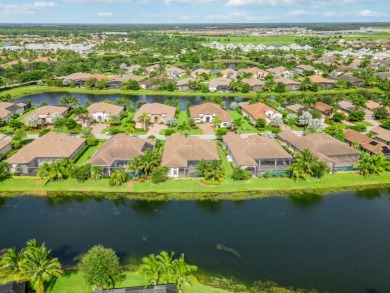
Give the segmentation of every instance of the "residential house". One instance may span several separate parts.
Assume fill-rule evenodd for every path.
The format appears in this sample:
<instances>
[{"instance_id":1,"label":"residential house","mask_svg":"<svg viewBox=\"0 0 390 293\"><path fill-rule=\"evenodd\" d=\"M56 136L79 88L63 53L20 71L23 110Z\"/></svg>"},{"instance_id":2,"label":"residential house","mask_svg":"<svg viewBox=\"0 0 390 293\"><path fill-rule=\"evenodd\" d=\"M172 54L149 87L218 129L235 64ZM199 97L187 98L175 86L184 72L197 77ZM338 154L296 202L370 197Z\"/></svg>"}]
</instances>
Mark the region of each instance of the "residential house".
<instances>
[{"instance_id":1,"label":"residential house","mask_svg":"<svg viewBox=\"0 0 390 293\"><path fill-rule=\"evenodd\" d=\"M325 103L318 101L312 108L317 110L321 112L323 116L330 116L332 115L332 111L333 107Z\"/></svg>"},{"instance_id":2,"label":"residential house","mask_svg":"<svg viewBox=\"0 0 390 293\"><path fill-rule=\"evenodd\" d=\"M367 109L368 109L372 111L377 109L381 107L381 104L377 102L371 100L367 100L366 105Z\"/></svg>"},{"instance_id":3,"label":"residential house","mask_svg":"<svg viewBox=\"0 0 390 293\"><path fill-rule=\"evenodd\" d=\"M12 141L11 139L7 139L3 138L4 139L0 139L0 153L1 155L5 155L12 150Z\"/></svg>"},{"instance_id":4,"label":"residential house","mask_svg":"<svg viewBox=\"0 0 390 293\"><path fill-rule=\"evenodd\" d=\"M240 167L246 170L254 176L258 177L262 175L266 172L273 173L279 173L286 172L288 167L292 162L292 156L277 143L274 139L262 137L258 135L251 135L246 138L242 138L240 135L233 133L229 133L222 137L224 146L228 152L229 155L228 160L232 160L236 167Z\"/></svg>"},{"instance_id":5,"label":"residential house","mask_svg":"<svg viewBox=\"0 0 390 293\"><path fill-rule=\"evenodd\" d=\"M23 119L22 122L23 123L27 125L27 121L28 121L30 117L35 116L39 117L41 120L43 124L52 124L52 118L53 114L57 113L64 117L68 115L69 109L69 108L65 106L60 106L46 105L39 108Z\"/></svg>"},{"instance_id":6,"label":"residential house","mask_svg":"<svg viewBox=\"0 0 390 293\"><path fill-rule=\"evenodd\" d=\"M206 75L210 75L210 70L202 69L198 69L191 72L191 74L192 77L197 77L203 73L208 74Z\"/></svg>"},{"instance_id":7,"label":"residential house","mask_svg":"<svg viewBox=\"0 0 390 293\"><path fill-rule=\"evenodd\" d=\"M136 128L142 128L143 126L143 122L139 121L139 117L144 113L145 113L150 117L150 121L148 123L154 124L165 123L168 118L171 117L175 117L176 113L176 107L166 105L158 103L149 103L141 106L134 116L132 120L136 122Z\"/></svg>"},{"instance_id":8,"label":"residential house","mask_svg":"<svg viewBox=\"0 0 390 293\"><path fill-rule=\"evenodd\" d=\"M178 81L177 84L176 84L179 91L190 91L194 90L190 85L191 82L195 82L196 80L195 78L189 77Z\"/></svg>"},{"instance_id":9,"label":"residential house","mask_svg":"<svg viewBox=\"0 0 390 293\"><path fill-rule=\"evenodd\" d=\"M145 72L146 74L150 74L151 72L155 72L159 70L160 69L160 65L159 64L156 64L149 66L145 68Z\"/></svg>"},{"instance_id":10,"label":"residential house","mask_svg":"<svg viewBox=\"0 0 390 293\"><path fill-rule=\"evenodd\" d=\"M348 74L343 74L345 75L334 77L329 78L332 79L336 81L337 82L338 80L342 80L348 83L351 83L353 86L360 87L363 85L363 80L361 79Z\"/></svg>"},{"instance_id":11,"label":"residential house","mask_svg":"<svg viewBox=\"0 0 390 293\"><path fill-rule=\"evenodd\" d=\"M251 68L243 69L243 72L246 73L250 73L255 78L264 78L268 73L268 72L262 69L260 69L257 67L253 67Z\"/></svg>"},{"instance_id":12,"label":"residential house","mask_svg":"<svg viewBox=\"0 0 390 293\"><path fill-rule=\"evenodd\" d=\"M88 79L92 78L92 74L88 73L78 72L77 73L73 73L66 76L58 77L58 79L63 80L69 80L75 84L77 86L83 86Z\"/></svg>"},{"instance_id":13,"label":"residential house","mask_svg":"<svg viewBox=\"0 0 390 293\"><path fill-rule=\"evenodd\" d=\"M195 177L198 175L196 170L198 163L202 160L209 162L215 160L220 160L217 148L216 142L211 140L205 140L195 136L185 136L178 134L173 134L167 137L162 158L162 165L170 168L169 175L171 177L177 178L182 177Z\"/></svg>"},{"instance_id":14,"label":"residential house","mask_svg":"<svg viewBox=\"0 0 390 293\"><path fill-rule=\"evenodd\" d=\"M341 100L343 101L339 101L338 104L341 110L342 110L346 113L349 114L355 107L351 101L347 100Z\"/></svg>"},{"instance_id":15,"label":"residential house","mask_svg":"<svg viewBox=\"0 0 390 293\"><path fill-rule=\"evenodd\" d=\"M280 78L285 77L292 78L293 76L293 74L283 66L281 66L274 68L270 68L266 69L266 71L273 74L275 78Z\"/></svg>"},{"instance_id":16,"label":"residential house","mask_svg":"<svg viewBox=\"0 0 390 293\"><path fill-rule=\"evenodd\" d=\"M324 78L322 76L316 75L312 75L314 76L309 76L309 79L314 83L319 84L321 85L323 89L329 89L333 88L333 83L334 85L335 81L330 79Z\"/></svg>"},{"instance_id":17,"label":"residential house","mask_svg":"<svg viewBox=\"0 0 390 293\"><path fill-rule=\"evenodd\" d=\"M112 136L109 140L105 142L101 148L95 152L88 162L90 164L94 166L99 166L103 168L106 175L110 176L112 172L118 169L122 169L126 167L127 163L135 157L143 154L147 150L155 150L156 142L152 140L135 137L124 134L117 134Z\"/></svg>"},{"instance_id":18,"label":"residential house","mask_svg":"<svg viewBox=\"0 0 390 293\"><path fill-rule=\"evenodd\" d=\"M0 121L3 121L4 123L8 123L13 114L15 114L22 115L24 112L27 106L25 103L16 103L4 102L0 102Z\"/></svg>"},{"instance_id":19,"label":"residential house","mask_svg":"<svg viewBox=\"0 0 390 293\"><path fill-rule=\"evenodd\" d=\"M295 67L295 71L297 74L301 74L305 71L313 71L315 70L313 66L309 65L298 65Z\"/></svg>"},{"instance_id":20,"label":"residential house","mask_svg":"<svg viewBox=\"0 0 390 293\"><path fill-rule=\"evenodd\" d=\"M292 112L296 113L300 112L304 112L308 110L307 107L306 107L299 103L295 103L297 104L293 104L291 105L285 106L286 109L291 111Z\"/></svg>"},{"instance_id":21,"label":"residential house","mask_svg":"<svg viewBox=\"0 0 390 293\"><path fill-rule=\"evenodd\" d=\"M258 91L262 90L265 83L265 82L255 78L249 78L251 79L245 78L244 78L240 81L243 83L248 84L251 88L252 91Z\"/></svg>"},{"instance_id":22,"label":"residential house","mask_svg":"<svg viewBox=\"0 0 390 293\"><path fill-rule=\"evenodd\" d=\"M292 91L296 91L299 90L300 86L300 83L295 81L291 79L286 77L281 77L283 78L277 78L276 77L275 82L280 82L286 85L286 88Z\"/></svg>"},{"instance_id":23,"label":"residential house","mask_svg":"<svg viewBox=\"0 0 390 293\"><path fill-rule=\"evenodd\" d=\"M101 123L107 121L111 116L120 117L124 110L124 106L117 105L103 102L97 102L99 103L94 103L87 107L89 115L93 118L91 119Z\"/></svg>"},{"instance_id":24,"label":"residential house","mask_svg":"<svg viewBox=\"0 0 390 293\"><path fill-rule=\"evenodd\" d=\"M225 92L229 91L229 85L231 81L230 79L221 77L223 78L217 78L210 80L209 85L209 90L212 92Z\"/></svg>"},{"instance_id":25,"label":"residential house","mask_svg":"<svg viewBox=\"0 0 390 293\"><path fill-rule=\"evenodd\" d=\"M237 71L236 71L232 69L228 68L228 69L221 70L220 72L224 78L235 78L237 75Z\"/></svg>"},{"instance_id":26,"label":"residential house","mask_svg":"<svg viewBox=\"0 0 390 293\"><path fill-rule=\"evenodd\" d=\"M164 85L174 81L173 79L161 76L157 76L141 82L140 83L140 87L143 89L149 89L156 90L161 89Z\"/></svg>"},{"instance_id":27,"label":"residential house","mask_svg":"<svg viewBox=\"0 0 390 293\"><path fill-rule=\"evenodd\" d=\"M372 128L371 131L375 136L375 140L376 140L387 145L390 145L390 130L385 129L379 126Z\"/></svg>"},{"instance_id":28,"label":"residential house","mask_svg":"<svg viewBox=\"0 0 390 293\"><path fill-rule=\"evenodd\" d=\"M35 175L41 165L42 166L45 162L50 164L60 159L65 158L72 159L82 150L85 145L85 139L65 134L51 132L33 141L20 150L15 154L6 160L11 166L10 168L11 172L22 175Z\"/></svg>"},{"instance_id":29,"label":"residential house","mask_svg":"<svg viewBox=\"0 0 390 293\"><path fill-rule=\"evenodd\" d=\"M340 171L352 170L355 163L359 160L361 156L360 152L345 144L333 137L323 133L317 134L311 134L299 137L291 132L282 132L277 135L279 141L295 153L304 151L306 149L310 150L315 157L327 164L331 172Z\"/></svg>"},{"instance_id":30,"label":"residential house","mask_svg":"<svg viewBox=\"0 0 390 293\"><path fill-rule=\"evenodd\" d=\"M142 68L141 65L135 64L136 65L128 66L127 68L127 72L131 73L135 71L140 70Z\"/></svg>"},{"instance_id":31,"label":"residential house","mask_svg":"<svg viewBox=\"0 0 390 293\"><path fill-rule=\"evenodd\" d=\"M371 155L375 154L379 154L381 153L388 157L390 157L390 146L387 145L377 140L375 140L357 131L350 129L346 129L345 132L345 141L351 145L357 144L356 145L365 152Z\"/></svg>"},{"instance_id":32,"label":"residential house","mask_svg":"<svg viewBox=\"0 0 390 293\"><path fill-rule=\"evenodd\" d=\"M118 89L122 87L122 83L131 80L138 82L138 83L142 81L143 79L143 77L137 76L130 73L122 76L119 76L111 77L109 82L108 83L108 87L114 89Z\"/></svg>"},{"instance_id":33,"label":"residential house","mask_svg":"<svg viewBox=\"0 0 390 293\"><path fill-rule=\"evenodd\" d=\"M257 103L253 104L243 104L241 105L242 113L244 117L249 117L249 118L254 125L258 119L263 119L267 122L265 123L270 123L271 120L277 117L282 118L282 114L278 112L274 109L267 105L263 103Z\"/></svg>"},{"instance_id":34,"label":"residential house","mask_svg":"<svg viewBox=\"0 0 390 293\"><path fill-rule=\"evenodd\" d=\"M217 104L211 103L204 103L202 104L190 107L190 116L194 119L196 123L213 123L214 118L218 116L221 120L220 127L228 127L232 119L227 110L221 106Z\"/></svg>"},{"instance_id":35,"label":"residential house","mask_svg":"<svg viewBox=\"0 0 390 293\"><path fill-rule=\"evenodd\" d=\"M181 68L175 67L169 67L165 69L166 72L170 78L175 79L179 77L181 77L185 75L187 71Z\"/></svg>"}]
</instances>

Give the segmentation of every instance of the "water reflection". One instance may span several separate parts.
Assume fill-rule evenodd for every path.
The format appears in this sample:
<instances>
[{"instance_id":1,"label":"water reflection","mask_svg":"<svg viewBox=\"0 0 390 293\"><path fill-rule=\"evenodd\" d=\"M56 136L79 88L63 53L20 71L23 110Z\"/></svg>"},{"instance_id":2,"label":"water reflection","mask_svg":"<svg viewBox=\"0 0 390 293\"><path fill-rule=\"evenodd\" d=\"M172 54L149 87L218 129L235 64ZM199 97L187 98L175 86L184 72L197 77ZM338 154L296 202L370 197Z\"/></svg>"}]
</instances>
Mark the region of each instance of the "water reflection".
<instances>
[{"instance_id":1,"label":"water reflection","mask_svg":"<svg viewBox=\"0 0 390 293\"><path fill-rule=\"evenodd\" d=\"M220 211L223 207L223 201L207 200L203 200L201 201L197 201L196 203L199 208L204 211L212 213L216 213Z\"/></svg>"},{"instance_id":2,"label":"water reflection","mask_svg":"<svg viewBox=\"0 0 390 293\"><path fill-rule=\"evenodd\" d=\"M317 194L311 193L313 194L299 194L291 195L287 197L289 201L290 202L297 207L304 209L307 209L320 204L323 199L323 196Z\"/></svg>"},{"instance_id":3,"label":"water reflection","mask_svg":"<svg viewBox=\"0 0 390 293\"><path fill-rule=\"evenodd\" d=\"M147 215L153 215L157 213L164 205L167 202L161 201L151 201L137 200L133 200L135 201L130 201L130 202L129 206L135 211L142 214Z\"/></svg>"}]
</instances>

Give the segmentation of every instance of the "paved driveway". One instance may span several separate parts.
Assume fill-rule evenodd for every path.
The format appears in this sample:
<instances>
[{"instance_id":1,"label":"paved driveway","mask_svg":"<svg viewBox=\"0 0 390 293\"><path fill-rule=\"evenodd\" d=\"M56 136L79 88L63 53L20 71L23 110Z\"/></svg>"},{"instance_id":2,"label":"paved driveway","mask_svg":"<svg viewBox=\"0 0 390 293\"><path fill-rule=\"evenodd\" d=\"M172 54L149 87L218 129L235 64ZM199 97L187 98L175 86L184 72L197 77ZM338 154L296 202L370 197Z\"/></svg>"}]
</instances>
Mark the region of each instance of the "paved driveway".
<instances>
[{"instance_id":1,"label":"paved driveway","mask_svg":"<svg viewBox=\"0 0 390 293\"><path fill-rule=\"evenodd\" d=\"M161 124L153 124L152 126L151 124L147 133L147 135L155 135L153 136L159 135L160 130L167 129L167 125Z\"/></svg>"},{"instance_id":2,"label":"paved driveway","mask_svg":"<svg viewBox=\"0 0 390 293\"><path fill-rule=\"evenodd\" d=\"M201 130L202 130L204 135L215 135L214 130L213 124L200 124L198 125Z\"/></svg>"},{"instance_id":3,"label":"paved driveway","mask_svg":"<svg viewBox=\"0 0 390 293\"><path fill-rule=\"evenodd\" d=\"M102 130L108 127L108 125L101 123L96 123L91 126L92 130L92 133L96 136L100 134L101 134Z\"/></svg>"}]
</instances>

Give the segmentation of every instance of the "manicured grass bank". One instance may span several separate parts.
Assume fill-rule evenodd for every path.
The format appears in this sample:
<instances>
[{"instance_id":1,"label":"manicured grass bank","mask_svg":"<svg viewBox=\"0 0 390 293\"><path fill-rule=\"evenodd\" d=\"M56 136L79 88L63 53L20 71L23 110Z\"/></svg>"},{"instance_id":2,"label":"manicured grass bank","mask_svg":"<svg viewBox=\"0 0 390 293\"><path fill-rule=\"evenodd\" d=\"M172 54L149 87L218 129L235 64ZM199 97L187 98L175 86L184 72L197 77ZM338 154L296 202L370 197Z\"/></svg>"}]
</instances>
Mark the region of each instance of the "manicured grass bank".
<instances>
[{"instance_id":1,"label":"manicured grass bank","mask_svg":"<svg viewBox=\"0 0 390 293\"><path fill-rule=\"evenodd\" d=\"M211 96L234 97L250 98L258 94L256 93L223 92L211 92L205 93L198 91L199 92L176 91L159 91L149 90L127 91L116 89L94 90L83 88L54 87L50 87L43 85L33 85L29 86L21 87L8 90L0 91L0 95L10 94L12 99L15 99L21 97L40 93L49 92L74 93L102 95L106 94L131 95L169 96ZM334 90L324 90L316 92L310 92L290 91L285 93L261 92L260 94L263 96L280 95L284 96L299 95L303 94L307 96L311 95L332 94L347 94L362 90L362 88L355 88L357 89ZM365 91L381 93L382 91L377 88L366 88Z\"/></svg>"},{"instance_id":2,"label":"manicured grass bank","mask_svg":"<svg viewBox=\"0 0 390 293\"><path fill-rule=\"evenodd\" d=\"M56 282L48 289L47 293L90 293L91 289L85 284L83 279L80 273L74 272L68 272L56 280ZM143 286L147 285L147 280L142 276L137 273L126 273L126 279L120 283L116 284L116 288ZM210 287L199 283L195 283L192 288L189 289L185 292L198 293L227 293L228 291L223 290Z\"/></svg>"},{"instance_id":3,"label":"manicured grass bank","mask_svg":"<svg viewBox=\"0 0 390 293\"><path fill-rule=\"evenodd\" d=\"M3 180L0 184L0 194L7 195L21 194L36 195L75 195L79 194L94 195L120 194L132 199L163 200L227 199L236 200L265 197L271 195L281 195L295 193L312 193L321 194L344 190L351 190L386 187L390 187L390 171L379 176L372 176L365 178L355 173L342 173L334 175L329 174L319 180L311 179L307 181L294 182L293 180L286 178L250 179L250 180L238 183L229 178L219 185L205 185L198 179L168 180L170 181L158 185L148 182L129 182L119 187L112 187L108 186L108 179L103 179L96 182L91 181L87 181L83 183L78 183L73 179L56 182L51 182L46 185L44 185L42 180L36 178L20 177L11 178Z\"/></svg>"}]
</instances>

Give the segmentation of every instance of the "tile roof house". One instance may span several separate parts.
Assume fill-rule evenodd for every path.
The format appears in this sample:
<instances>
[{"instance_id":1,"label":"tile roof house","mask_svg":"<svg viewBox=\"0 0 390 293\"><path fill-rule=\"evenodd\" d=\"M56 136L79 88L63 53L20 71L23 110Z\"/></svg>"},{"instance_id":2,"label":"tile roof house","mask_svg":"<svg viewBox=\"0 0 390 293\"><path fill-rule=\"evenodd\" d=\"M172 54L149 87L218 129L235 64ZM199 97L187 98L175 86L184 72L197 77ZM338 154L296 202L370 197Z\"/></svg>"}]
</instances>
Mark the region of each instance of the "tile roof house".
<instances>
[{"instance_id":1,"label":"tile roof house","mask_svg":"<svg viewBox=\"0 0 390 293\"><path fill-rule=\"evenodd\" d=\"M376 140L383 143L387 145L390 145L390 130L388 130L379 126L372 128L371 130L372 134L373 132L375 136L375 140Z\"/></svg>"},{"instance_id":2,"label":"tile roof house","mask_svg":"<svg viewBox=\"0 0 390 293\"><path fill-rule=\"evenodd\" d=\"M371 110L373 110L377 109L381 107L381 104L377 102L371 100L367 100L366 105L367 108Z\"/></svg>"},{"instance_id":3,"label":"tile roof house","mask_svg":"<svg viewBox=\"0 0 390 293\"><path fill-rule=\"evenodd\" d=\"M315 70L313 66L309 65L298 65L295 67L295 71L299 74L303 73L305 71L313 71Z\"/></svg>"},{"instance_id":4,"label":"tile roof house","mask_svg":"<svg viewBox=\"0 0 390 293\"><path fill-rule=\"evenodd\" d=\"M87 109L93 120L100 122L105 122L110 116L114 116L119 117L123 112L125 107L117 105L103 102L98 102L100 103L94 103L90 105Z\"/></svg>"},{"instance_id":5,"label":"tile roof house","mask_svg":"<svg viewBox=\"0 0 390 293\"><path fill-rule=\"evenodd\" d=\"M220 160L217 148L216 141L205 140L195 136L183 136L179 134L174 134L167 137L162 158L162 165L170 168L169 176L177 178L180 177L196 177L197 175L196 167L201 160L209 161Z\"/></svg>"},{"instance_id":6,"label":"tile roof house","mask_svg":"<svg viewBox=\"0 0 390 293\"><path fill-rule=\"evenodd\" d=\"M257 103L253 104L242 104L241 106L242 112L244 117L249 117L249 118L254 125L258 119L263 119L267 122L265 123L270 123L271 119L278 117L282 118L282 114L278 112L274 109L267 105L263 103Z\"/></svg>"},{"instance_id":7,"label":"tile roof house","mask_svg":"<svg viewBox=\"0 0 390 293\"><path fill-rule=\"evenodd\" d=\"M52 120L51 119L54 113L58 113L64 117L68 114L69 110L69 108L65 106L57 106L47 105L41 107L34 111L29 115L22 120L22 123L27 124L28 119L32 116L36 116L40 118L42 120L43 124L52 124Z\"/></svg>"},{"instance_id":8,"label":"tile roof house","mask_svg":"<svg viewBox=\"0 0 390 293\"><path fill-rule=\"evenodd\" d=\"M332 115L332 111L333 107L325 103L318 101L320 102L316 102L316 103L312 108L317 110L321 112L324 116L330 116Z\"/></svg>"},{"instance_id":9,"label":"tile roof house","mask_svg":"<svg viewBox=\"0 0 390 293\"><path fill-rule=\"evenodd\" d=\"M292 105L285 106L286 109L291 111L294 112L294 113L307 111L307 107L304 106L304 105L297 103L296 104L292 104Z\"/></svg>"},{"instance_id":10,"label":"tile roof house","mask_svg":"<svg viewBox=\"0 0 390 293\"><path fill-rule=\"evenodd\" d=\"M190 107L190 115L195 121L197 123L203 122L204 123L212 123L214 118L217 116L221 119L222 123L221 121L220 127L228 127L232 119L227 110L221 106L213 103L204 103L202 104Z\"/></svg>"},{"instance_id":11,"label":"tile roof house","mask_svg":"<svg viewBox=\"0 0 390 293\"><path fill-rule=\"evenodd\" d=\"M155 76L155 77L148 79L144 81L140 82L140 87L143 89L150 89L155 90L159 89L165 84L172 82L174 82L174 80L170 78L162 76Z\"/></svg>"},{"instance_id":12,"label":"tile roof house","mask_svg":"<svg viewBox=\"0 0 390 293\"><path fill-rule=\"evenodd\" d=\"M193 88L189 86L191 82L195 82L196 80L195 78L189 77L178 81L177 84L177 86L178 90L183 91L189 91L193 90Z\"/></svg>"},{"instance_id":13,"label":"tile roof house","mask_svg":"<svg viewBox=\"0 0 390 293\"><path fill-rule=\"evenodd\" d=\"M2 121L6 123L8 123L12 115L15 114L22 115L24 112L27 105L24 103L16 103L4 102L0 102L0 121Z\"/></svg>"},{"instance_id":14,"label":"tile roof house","mask_svg":"<svg viewBox=\"0 0 390 293\"><path fill-rule=\"evenodd\" d=\"M355 77L354 76L345 74L345 75L329 78L336 80L336 83L339 80L344 80L345 82L349 82L353 84L355 86L359 87L363 85L363 80L359 78Z\"/></svg>"},{"instance_id":15,"label":"tile roof house","mask_svg":"<svg viewBox=\"0 0 390 293\"><path fill-rule=\"evenodd\" d=\"M228 87L231 81L230 79L221 77L223 78L217 78L210 80L209 85L209 90L212 92L224 92L229 91L229 87Z\"/></svg>"},{"instance_id":16,"label":"tile roof house","mask_svg":"<svg viewBox=\"0 0 390 293\"><path fill-rule=\"evenodd\" d=\"M248 73L252 74L254 78L264 78L268 73L268 72L262 69L260 69L257 67L253 67L251 68L243 69L244 74L245 73Z\"/></svg>"},{"instance_id":17,"label":"tile roof house","mask_svg":"<svg viewBox=\"0 0 390 293\"><path fill-rule=\"evenodd\" d=\"M345 132L345 141L349 143L351 145L356 143L359 147L361 149L365 152L371 155L381 153L388 157L390 157L390 146L387 145L379 141L373 139L361 133L351 129L346 129Z\"/></svg>"},{"instance_id":18,"label":"tile roof house","mask_svg":"<svg viewBox=\"0 0 390 293\"><path fill-rule=\"evenodd\" d=\"M88 162L90 164L96 166L100 166L104 168L104 172L110 177L111 173L117 169L121 169L125 167L128 161L132 160L135 157L143 154L147 149L154 150L156 143L155 141L126 135L127 134L117 134L112 136L109 140L105 142L101 148L95 152Z\"/></svg>"},{"instance_id":19,"label":"tile roof house","mask_svg":"<svg viewBox=\"0 0 390 293\"><path fill-rule=\"evenodd\" d=\"M228 68L228 69L221 70L220 72L224 78L231 78L236 76L237 75L237 71Z\"/></svg>"},{"instance_id":20,"label":"tile roof house","mask_svg":"<svg viewBox=\"0 0 390 293\"><path fill-rule=\"evenodd\" d=\"M352 170L355 163L359 160L361 156L360 152L345 144L333 137L323 133L317 134L311 134L299 137L290 132L282 132L277 135L279 141L294 152L300 152L306 149L310 150L313 154L315 156L328 165L330 171L339 171Z\"/></svg>"},{"instance_id":21,"label":"tile roof house","mask_svg":"<svg viewBox=\"0 0 390 293\"><path fill-rule=\"evenodd\" d=\"M148 122L152 124L159 123L165 123L168 117L175 117L176 111L176 107L166 105L159 103L149 103L141 106L134 116L132 120L136 122L136 128L142 128L143 124L139 119L139 117L143 114L141 113L146 113L150 118L150 122Z\"/></svg>"},{"instance_id":22,"label":"tile roof house","mask_svg":"<svg viewBox=\"0 0 390 293\"><path fill-rule=\"evenodd\" d=\"M3 138L4 139L0 139L0 154L4 155L11 151L12 149L12 141L11 139L7 139Z\"/></svg>"},{"instance_id":23,"label":"tile roof house","mask_svg":"<svg viewBox=\"0 0 390 293\"><path fill-rule=\"evenodd\" d=\"M242 138L240 135L233 133L229 133L222 137L224 146L228 152L231 159L237 168L239 166L246 170L251 174L257 177L261 176L266 172L274 173L275 172L285 172L287 168L292 162L292 156L277 143L274 139L262 137L258 135L251 135L246 138Z\"/></svg>"},{"instance_id":24,"label":"tile roof house","mask_svg":"<svg viewBox=\"0 0 390 293\"><path fill-rule=\"evenodd\" d=\"M60 159L65 158L72 159L80 152L85 145L85 139L65 134L50 132L49 133L33 141L20 150L15 154L6 160L11 166L11 172L26 175L35 175L40 166L46 163L50 164Z\"/></svg>"},{"instance_id":25,"label":"tile roof house","mask_svg":"<svg viewBox=\"0 0 390 293\"><path fill-rule=\"evenodd\" d=\"M165 70L169 77L174 78L180 77L185 75L187 71L181 68L175 67L167 67Z\"/></svg>"},{"instance_id":26,"label":"tile roof house","mask_svg":"<svg viewBox=\"0 0 390 293\"><path fill-rule=\"evenodd\" d=\"M333 83L334 85L335 81L330 79L324 78L322 76L316 75L312 75L314 76L309 76L309 79L314 83L320 84L324 89L329 89L333 88Z\"/></svg>"},{"instance_id":27,"label":"tile roof house","mask_svg":"<svg viewBox=\"0 0 390 293\"><path fill-rule=\"evenodd\" d=\"M210 75L210 72L212 71L204 69L200 68L200 69L195 70L191 72L191 76L196 77L202 74L203 73L207 73L205 74Z\"/></svg>"},{"instance_id":28,"label":"tile roof house","mask_svg":"<svg viewBox=\"0 0 390 293\"><path fill-rule=\"evenodd\" d=\"M276 77L275 82L280 82L286 85L287 88L292 91L296 91L299 90L300 86L300 83L295 81L291 79L286 77L281 77L283 78L277 78Z\"/></svg>"},{"instance_id":29,"label":"tile roof house","mask_svg":"<svg viewBox=\"0 0 390 293\"><path fill-rule=\"evenodd\" d=\"M262 90L265 83L265 82L255 78L249 78L251 79L245 78L244 77L241 81L242 83L246 83L246 84L250 85L252 91L258 91Z\"/></svg>"}]
</instances>

